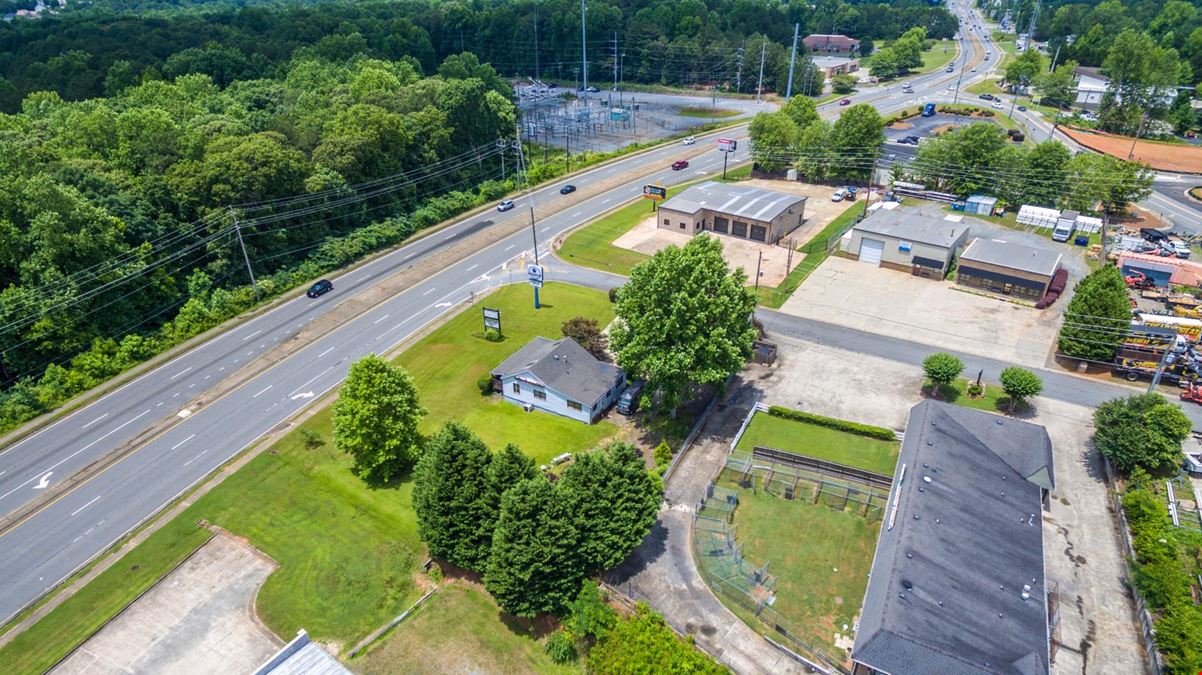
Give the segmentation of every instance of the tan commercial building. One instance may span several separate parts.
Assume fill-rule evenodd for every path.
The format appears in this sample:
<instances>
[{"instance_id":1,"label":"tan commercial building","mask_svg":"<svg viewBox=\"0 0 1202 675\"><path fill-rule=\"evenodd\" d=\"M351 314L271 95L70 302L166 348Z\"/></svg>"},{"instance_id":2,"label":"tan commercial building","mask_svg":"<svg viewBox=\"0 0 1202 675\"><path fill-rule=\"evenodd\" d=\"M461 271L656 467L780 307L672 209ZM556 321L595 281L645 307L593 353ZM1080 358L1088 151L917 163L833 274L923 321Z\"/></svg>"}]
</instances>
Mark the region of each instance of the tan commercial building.
<instances>
[{"instance_id":1,"label":"tan commercial building","mask_svg":"<svg viewBox=\"0 0 1202 675\"><path fill-rule=\"evenodd\" d=\"M707 181L687 189L662 203L659 208L657 218L658 227L692 235L706 231L774 245L803 224L806 197L749 187Z\"/></svg>"},{"instance_id":2,"label":"tan commercial building","mask_svg":"<svg viewBox=\"0 0 1202 675\"><path fill-rule=\"evenodd\" d=\"M816 68L828 79L838 74L847 74L858 72L860 68L860 62L858 58L853 58L834 56L814 56L812 61Z\"/></svg>"},{"instance_id":3,"label":"tan commercial building","mask_svg":"<svg viewBox=\"0 0 1202 675\"><path fill-rule=\"evenodd\" d=\"M844 35L834 34L811 34L802 39L806 51L816 56L821 55L835 55L850 56L859 55L860 41Z\"/></svg>"},{"instance_id":4,"label":"tan commercial building","mask_svg":"<svg viewBox=\"0 0 1202 675\"><path fill-rule=\"evenodd\" d=\"M882 208L874 212L843 236L841 249L851 257L862 262L903 271L926 278L942 279L952 261L968 237L968 226L962 223L923 215L898 209L887 210Z\"/></svg>"},{"instance_id":5,"label":"tan commercial building","mask_svg":"<svg viewBox=\"0 0 1202 675\"><path fill-rule=\"evenodd\" d=\"M960 256L956 274L956 282L962 285L1037 301L1046 294L1053 277L1061 265L1062 254L1058 251L1005 242L1000 240L977 238L970 243Z\"/></svg>"}]
</instances>

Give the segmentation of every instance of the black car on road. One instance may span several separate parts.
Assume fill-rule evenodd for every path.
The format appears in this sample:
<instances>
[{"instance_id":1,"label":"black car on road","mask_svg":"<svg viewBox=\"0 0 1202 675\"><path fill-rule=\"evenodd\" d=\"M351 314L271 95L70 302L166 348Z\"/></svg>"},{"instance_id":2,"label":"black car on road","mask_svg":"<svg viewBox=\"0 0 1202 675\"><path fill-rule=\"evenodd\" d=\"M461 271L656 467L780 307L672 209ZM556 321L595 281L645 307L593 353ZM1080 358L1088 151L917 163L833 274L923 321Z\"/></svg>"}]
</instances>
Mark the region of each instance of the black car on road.
<instances>
[{"instance_id":1,"label":"black car on road","mask_svg":"<svg viewBox=\"0 0 1202 675\"><path fill-rule=\"evenodd\" d=\"M577 188L573 185L569 184L564 186L559 190L560 194L569 194L575 191Z\"/></svg>"},{"instance_id":2,"label":"black car on road","mask_svg":"<svg viewBox=\"0 0 1202 675\"><path fill-rule=\"evenodd\" d=\"M331 281L323 279L316 282L305 294L310 298L317 298L326 293L332 291L334 287Z\"/></svg>"}]
</instances>

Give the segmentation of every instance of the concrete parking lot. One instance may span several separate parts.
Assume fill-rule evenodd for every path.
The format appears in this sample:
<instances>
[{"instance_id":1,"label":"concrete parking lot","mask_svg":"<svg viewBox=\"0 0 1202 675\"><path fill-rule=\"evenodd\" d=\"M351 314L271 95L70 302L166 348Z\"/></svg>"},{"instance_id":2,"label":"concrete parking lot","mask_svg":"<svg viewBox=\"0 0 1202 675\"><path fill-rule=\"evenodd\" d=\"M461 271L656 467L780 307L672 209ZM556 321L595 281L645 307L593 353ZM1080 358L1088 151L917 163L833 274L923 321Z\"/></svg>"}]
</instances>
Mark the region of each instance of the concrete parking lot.
<instances>
[{"instance_id":1,"label":"concrete parking lot","mask_svg":"<svg viewBox=\"0 0 1202 675\"><path fill-rule=\"evenodd\" d=\"M277 565L246 543L220 532L69 656L51 672L59 674L138 673L178 673L182 675L250 673L285 644L258 621L253 605L259 588Z\"/></svg>"},{"instance_id":2,"label":"concrete parking lot","mask_svg":"<svg viewBox=\"0 0 1202 675\"><path fill-rule=\"evenodd\" d=\"M1061 319L1059 312L1053 309L1041 310L959 290L952 282L933 281L843 258L831 257L818 267L783 305L781 311L794 315L931 345L933 351L944 348L1006 360L1021 365L1042 366L1049 358Z\"/></svg>"}]
</instances>

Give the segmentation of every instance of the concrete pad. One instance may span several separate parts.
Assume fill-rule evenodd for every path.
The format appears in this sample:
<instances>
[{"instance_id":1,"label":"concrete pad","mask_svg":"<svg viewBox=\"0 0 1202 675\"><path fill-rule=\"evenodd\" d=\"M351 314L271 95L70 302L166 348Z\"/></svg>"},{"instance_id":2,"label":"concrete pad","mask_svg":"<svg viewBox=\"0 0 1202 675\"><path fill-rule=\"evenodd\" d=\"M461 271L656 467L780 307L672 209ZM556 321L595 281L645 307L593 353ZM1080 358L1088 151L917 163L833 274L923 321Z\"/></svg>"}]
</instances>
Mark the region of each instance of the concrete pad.
<instances>
[{"instance_id":1,"label":"concrete pad","mask_svg":"<svg viewBox=\"0 0 1202 675\"><path fill-rule=\"evenodd\" d=\"M1029 366L1043 366L1050 356L1062 317L1055 309L1040 310L961 290L951 282L934 281L844 258L831 257L816 269L780 309L785 313L930 345L934 349L952 349Z\"/></svg>"},{"instance_id":2,"label":"concrete pad","mask_svg":"<svg viewBox=\"0 0 1202 675\"><path fill-rule=\"evenodd\" d=\"M738 184L790 194L795 194L807 197L805 208L803 225L785 237L789 245L798 247L807 243L832 221L857 202L844 201L836 202L830 200L837 187L818 185L795 181L763 179L749 179Z\"/></svg>"},{"instance_id":3,"label":"concrete pad","mask_svg":"<svg viewBox=\"0 0 1202 675\"><path fill-rule=\"evenodd\" d=\"M258 589L277 565L247 544L227 534L219 533L51 671L56 674L137 673L223 674L252 672L285 644L258 621L253 608Z\"/></svg>"},{"instance_id":4,"label":"concrete pad","mask_svg":"<svg viewBox=\"0 0 1202 675\"><path fill-rule=\"evenodd\" d=\"M742 267L748 276L747 286L755 286L755 275L758 264L761 273L760 284L766 286L777 286L804 259L805 255L782 246L762 244L734 237L706 232L706 235L715 237L723 246L723 255L732 268ZM685 246L693 237L687 234L658 227L655 215L648 217L614 241L612 245L650 255L670 245Z\"/></svg>"}]
</instances>

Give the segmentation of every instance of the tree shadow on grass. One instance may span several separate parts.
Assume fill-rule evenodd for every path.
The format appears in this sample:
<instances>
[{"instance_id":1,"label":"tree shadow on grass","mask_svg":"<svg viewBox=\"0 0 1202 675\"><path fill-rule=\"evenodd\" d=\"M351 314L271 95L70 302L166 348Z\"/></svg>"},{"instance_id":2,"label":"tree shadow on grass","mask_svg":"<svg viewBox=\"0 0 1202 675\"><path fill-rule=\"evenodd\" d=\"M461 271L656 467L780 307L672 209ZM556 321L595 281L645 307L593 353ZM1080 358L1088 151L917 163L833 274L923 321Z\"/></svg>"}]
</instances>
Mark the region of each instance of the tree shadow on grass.
<instances>
[{"instance_id":1,"label":"tree shadow on grass","mask_svg":"<svg viewBox=\"0 0 1202 675\"><path fill-rule=\"evenodd\" d=\"M539 640L552 633L559 628L560 624L558 620L554 615L546 614L530 619L514 616L498 610L498 620L514 634L535 640Z\"/></svg>"}]
</instances>

